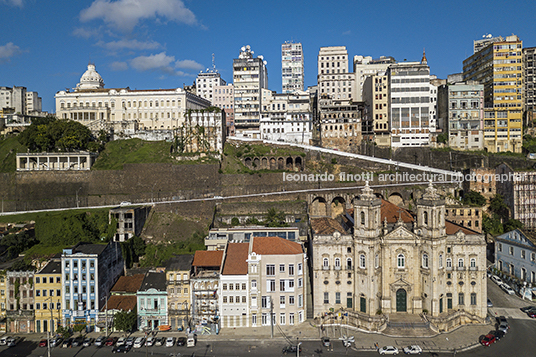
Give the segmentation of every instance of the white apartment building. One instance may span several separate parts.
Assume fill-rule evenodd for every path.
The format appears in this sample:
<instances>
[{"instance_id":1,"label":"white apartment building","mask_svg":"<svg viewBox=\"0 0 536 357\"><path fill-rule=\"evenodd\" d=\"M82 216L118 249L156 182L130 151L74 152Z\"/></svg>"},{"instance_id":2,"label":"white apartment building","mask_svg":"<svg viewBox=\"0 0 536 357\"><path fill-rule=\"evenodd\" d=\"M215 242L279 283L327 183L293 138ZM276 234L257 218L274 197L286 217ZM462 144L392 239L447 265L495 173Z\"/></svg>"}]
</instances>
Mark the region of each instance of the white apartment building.
<instances>
[{"instance_id":1,"label":"white apartment building","mask_svg":"<svg viewBox=\"0 0 536 357\"><path fill-rule=\"evenodd\" d=\"M253 57L254 52L248 45L241 48L239 58L233 60L233 71L235 122L236 135L241 136L255 138L260 138L260 111L262 106L261 89L268 88L268 78L266 62L262 56Z\"/></svg>"},{"instance_id":2,"label":"white apartment building","mask_svg":"<svg viewBox=\"0 0 536 357\"><path fill-rule=\"evenodd\" d=\"M93 64L89 64L87 70L82 76L74 91L65 90L57 92L55 96L56 108L56 114L58 118L75 120L85 125L94 131L105 130L112 130L116 133L121 133L129 135L133 134L140 130L171 130L179 128L185 122L185 113L190 109L204 109L211 105L210 101L185 91L181 88L171 89L133 90L129 88L118 88L104 89L104 82Z\"/></svg>"},{"instance_id":3,"label":"white apartment building","mask_svg":"<svg viewBox=\"0 0 536 357\"><path fill-rule=\"evenodd\" d=\"M389 78L385 72L378 72L378 73L365 76L365 80L363 86L363 98L368 108L369 115L367 117L368 121L364 127L363 137L367 136L380 147L390 147L391 143L390 139L389 120L389 104L388 83Z\"/></svg>"},{"instance_id":4,"label":"white apartment building","mask_svg":"<svg viewBox=\"0 0 536 357\"><path fill-rule=\"evenodd\" d=\"M424 55L421 62L404 62L391 65L388 69L390 101L390 115L391 145L393 148L418 146L428 146L430 142L430 133L435 127L430 120L430 95L431 91L430 76L430 71Z\"/></svg>"},{"instance_id":5,"label":"white apartment building","mask_svg":"<svg viewBox=\"0 0 536 357\"><path fill-rule=\"evenodd\" d=\"M303 144L309 144L312 137L312 115L309 92L305 91L298 91L290 93L277 94L264 88L262 92L263 103L260 126L261 135L262 139Z\"/></svg>"},{"instance_id":6,"label":"white apartment building","mask_svg":"<svg viewBox=\"0 0 536 357\"><path fill-rule=\"evenodd\" d=\"M8 87L0 86L0 110L5 109L11 109L16 114L28 115L40 113L42 110L42 98L39 97L37 92L28 92L26 87L18 86Z\"/></svg>"},{"instance_id":7,"label":"white apartment building","mask_svg":"<svg viewBox=\"0 0 536 357\"><path fill-rule=\"evenodd\" d=\"M318 90L319 96L325 94L335 101L346 101L353 100L356 96L354 83L356 74L348 72L348 54L345 46L333 46L331 47L321 47L318 56Z\"/></svg>"},{"instance_id":8,"label":"white apartment building","mask_svg":"<svg viewBox=\"0 0 536 357\"><path fill-rule=\"evenodd\" d=\"M217 70L213 69L208 69L204 72L200 72L197 77L195 82L196 86L196 95L205 99L209 101L214 105L214 93L215 87L220 86L226 86L226 81L222 79L220 74Z\"/></svg>"},{"instance_id":9,"label":"white apartment building","mask_svg":"<svg viewBox=\"0 0 536 357\"><path fill-rule=\"evenodd\" d=\"M234 85L230 83L222 86L215 86L213 96L213 105L223 110L226 114L226 118L227 136L233 136L235 132L234 123Z\"/></svg>"},{"instance_id":10,"label":"white apartment building","mask_svg":"<svg viewBox=\"0 0 536 357\"><path fill-rule=\"evenodd\" d=\"M282 46L282 93L291 93L297 91L304 91L304 63L303 52L301 43L285 42Z\"/></svg>"},{"instance_id":11,"label":"white apartment building","mask_svg":"<svg viewBox=\"0 0 536 357\"><path fill-rule=\"evenodd\" d=\"M364 93L363 93L365 81L368 76L374 75L380 73L385 73L390 64L396 63L394 58L390 56L388 57L382 56L378 59L374 59L370 56L355 55L353 61L353 70L355 74L356 95L355 100L358 101L364 101Z\"/></svg>"}]
</instances>

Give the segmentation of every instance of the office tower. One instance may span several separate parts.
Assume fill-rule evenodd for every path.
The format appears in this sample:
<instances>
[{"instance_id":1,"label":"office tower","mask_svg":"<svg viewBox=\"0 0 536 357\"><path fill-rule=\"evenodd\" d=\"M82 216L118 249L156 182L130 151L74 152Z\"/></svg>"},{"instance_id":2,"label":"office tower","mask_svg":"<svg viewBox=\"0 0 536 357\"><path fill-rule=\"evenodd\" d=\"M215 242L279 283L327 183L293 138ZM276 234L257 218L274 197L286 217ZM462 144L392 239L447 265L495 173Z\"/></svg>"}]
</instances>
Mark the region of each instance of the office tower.
<instances>
[{"instance_id":1,"label":"office tower","mask_svg":"<svg viewBox=\"0 0 536 357\"><path fill-rule=\"evenodd\" d=\"M302 47L302 43L285 42L282 46L282 93L291 93L295 91L304 91L304 61Z\"/></svg>"},{"instance_id":2,"label":"office tower","mask_svg":"<svg viewBox=\"0 0 536 357\"><path fill-rule=\"evenodd\" d=\"M523 48L523 65L524 87L524 107L526 115L525 119L527 126L532 127L534 126L533 121L535 117L536 105L536 98L535 94L536 82L536 47Z\"/></svg>"}]
</instances>

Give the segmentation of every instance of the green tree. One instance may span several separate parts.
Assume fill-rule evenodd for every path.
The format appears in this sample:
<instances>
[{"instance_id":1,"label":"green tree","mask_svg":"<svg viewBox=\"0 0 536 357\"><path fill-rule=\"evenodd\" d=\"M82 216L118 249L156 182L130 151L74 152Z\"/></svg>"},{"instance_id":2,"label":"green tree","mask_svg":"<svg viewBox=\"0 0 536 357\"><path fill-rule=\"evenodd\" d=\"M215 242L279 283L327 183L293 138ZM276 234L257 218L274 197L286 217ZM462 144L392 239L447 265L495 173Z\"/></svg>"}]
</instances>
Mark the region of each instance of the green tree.
<instances>
[{"instance_id":1,"label":"green tree","mask_svg":"<svg viewBox=\"0 0 536 357\"><path fill-rule=\"evenodd\" d=\"M278 211L273 207L268 210L264 223L266 227L283 227L288 226L286 222L285 223L286 218L286 214L282 211Z\"/></svg>"},{"instance_id":2,"label":"green tree","mask_svg":"<svg viewBox=\"0 0 536 357\"><path fill-rule=\"evenodd\" d=\"M75 324L72 331L77 332L81 334L86 328L86 324Z\"/></svg>"},{"instance_id":3,"label":"green tree","mask_svg":"<svg viewBox=\"0 0 536 357\"><path fill-rule=\"evenodd\" d=\"M502 196L503 195L497 194L490 200L489 209L489 210L498 216L502 223L508 221L509 217L509 209L507 205L506 205Z\"/></svg>"},{"instance_id":4,"label":"green tree","mask_svg":"<svg viewBox=\"0 0 536 357\"><path fill-rule=\"evenodd\" d=\"M462 203L469 205L483 206L485 205L487 200L486 199L483 195L478 192L474 191L470 191L464 195L462 199Z\"/></svg>"},{"instance_id":5,"label":"green tree","mask_svg":"<svg viewBox=\"0 0 536 357\"><path fill-rule=\"evenodd\" d=\"M134 330L137 322L137 315L136 311L119 311L114 316L114 327L119 330L125 332L129 332Z\"/></svg>"},{"instance_id":6,"label":"green tree","mask_svg":"<svg viewBox=\"0 0 536 357\"><path fill-rule=\"evenodd\" d=\"M64 327L60 325L56 329L56 333L60 335L61 337L65 339L70 337L72 334L71 330L67 327Z\"/></svg>"},{"instance_id":7,"label":"green tree","mask_svg":"<svg viewBox=\"0 0 536 357\"><path fill-rule=\"evenodd\" d=\"M437 136L437 139L438 143L444 143L444 144L448 143L448 134L446 133L442 133Z\"/></svg>"},{"instance_id":8,"label":"green tree","mask_svg":"<svg viewBox=\"0 0 536 357\"><path fill-rule=\"evenodd\" d=\"M231 225L233 226L237 226L240 225L240 222L238 218L237 217L233 217L231 221Z\"/></svg>"},{"instance_id":9,"label":"green tree","mask_svg":"<svg viewBox=\"0 0 536 357\"><path fill-rule=\"evenodd\" d=\"M521 229L523 228L523 224L519 221L515 219L510 219L503 225L504 227L504 232L509 232L516 229Z\"/></svg>"}]
</instances>

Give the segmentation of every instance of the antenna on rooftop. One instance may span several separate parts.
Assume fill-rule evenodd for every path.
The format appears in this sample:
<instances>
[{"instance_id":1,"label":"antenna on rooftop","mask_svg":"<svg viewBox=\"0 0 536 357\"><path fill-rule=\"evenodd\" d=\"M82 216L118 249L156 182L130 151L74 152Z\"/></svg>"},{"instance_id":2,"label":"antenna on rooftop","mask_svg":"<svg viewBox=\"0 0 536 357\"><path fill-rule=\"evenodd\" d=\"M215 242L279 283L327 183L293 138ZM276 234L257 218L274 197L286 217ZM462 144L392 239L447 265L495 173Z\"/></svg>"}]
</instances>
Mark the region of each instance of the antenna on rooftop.
<instances>
[{"instance_id":1,"label":"antenna on rooftop","mask_svg":"<svg viewBox=\"0 0 536 357\"><path fill-rule=\"evenodd\" d=\"M215 56L213 52L212 55L212 66L214 71L216 71L215 60Z\"/></svg>"}]
</instances>

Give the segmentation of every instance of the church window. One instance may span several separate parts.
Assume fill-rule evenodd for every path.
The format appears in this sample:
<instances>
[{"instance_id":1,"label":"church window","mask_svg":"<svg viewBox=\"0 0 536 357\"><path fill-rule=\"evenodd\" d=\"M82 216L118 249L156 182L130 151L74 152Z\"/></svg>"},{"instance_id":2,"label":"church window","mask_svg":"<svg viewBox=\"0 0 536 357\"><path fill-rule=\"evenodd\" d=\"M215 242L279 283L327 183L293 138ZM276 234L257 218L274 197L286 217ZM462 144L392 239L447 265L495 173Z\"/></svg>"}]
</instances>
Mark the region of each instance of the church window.
<instances>
[{"instance_id":1,"label":"church window","mask_svg":"<svg viewBox=\"0 0 536 357\"><path fill-rule=\"evenodd\" d=\"M428 225L428 212L425 211L424 214L424 225Z\"/></svg>"},{"instance_id":2,"label":"church window","mask_svg":"<svg viewBox=\"0 0 536 357\"><path fill-rule=\"evenodd\" d=\"M464 295L463 293L459 293L458 296L458 301L459 299L458 304L460 305L464 305Z\"/></svg>"},{"instance_id":3,"label":"church window","mask_svg":"<svg viewBox=\"0 0 536 357\"><path fill-rule=\"evenodd\" d=\"M459 258L458 261L458 266L459 268L463 268L464 266L464 262L463 258Z\"/></svg>"},{"instance_id":4,"label":"church window","mask_svg":"<svg viewBox=\"0 0 536 357\"><path fill-rule=\"evenodd\" d=\"M477 297L476 293L471 293L471 297L470 295L471 301L471 305L476 305L477 303Z\"/></svg>"},{"instance_id":5,"label":"church window","mask_svg":"<svg viewBox=\"0 0 536 357\"><path fill-rule=\"evenodd\" d=\"M360 267L361 269L365 269L366 265L366 259L365 254L361 254L360 257L359 264L360 262Z\"/></svg>"},{"instance_id":6,"label":"church window","mask_svg":"<svg viewBox=\"0 0 536 357\"><path fill-rule=\"evenodd\" d=\"M398 254L397 259L397 267L400 268L405 268L405 256L402 254Z\"/></svg>"},{"instance_id":7,"label":"church window","mask_svg":"<svg viewBox=\"0 0 536 357\"><path fill-rule=\"evenodd\" d=\"M352 258L347 258L347 270L351 270L352 268Z\"/></svg>"},{"instance_id":8,"label":"church window","mask_svg":"<svg viewBox=\"0 0 536 357\"><path fill-rule=\"evenodd\" d=\"M335 267L336 269L340 269L341 265L340 260L340 258L335 258Z\"/></svg>"},{"instance_id":9,"label":"church window","mask_svg":"<svg viewBox=\"0 0 536 357\"><path fill-rule=\"evenodd\" d=\"M329 259L327 258L323 258L323 266L324 270L327 270L329 267Z\"/></svg>"},{"instance_id":10,"label":"church window","mask_svg":"<svg viewBox=\"0 0 536 357\"><path fill-rule=\"evenodd\" d=\"M443 266L443 255L441 254L439 254L438 264L439 268L442 268Z\"/></svg>"},{"instance_id":11,"label":"church window","mask_svg":"<svg viewBox=\"0 0 536 357\"><path fill-rule=\"evenodd\" d=\"M476 266L476 260L475 258L471 258L470 261L470 266L471 268L475 268Z\"/></svg>"},{"instance_id":12,"label":"church window","mask_svg":"<svg viewBox=\"0 0 536 357\"><path fill-rule=\"evenodd\" d=\"M360 213L361 221L361 225L365 225L365 213L363 211Z\"/></svg>"},{"instance_id":13,"label":"church window","mask_svg":"<svg viewBox=\"0 0 536 357\"><path fill-rule=\"evenodd\" d=\"M422 257L422 264L423 268L428 268L429 266L429 258L427 253L424 253Z\"/></svg>"},{"instance_id":14,"label":"church window","mask_svg":"<svg viewBox=\"0 0 536 357\"><path fill-rule=\"evenodd\" d=\"M448 268L452 268L452 262L451 258L447 258L446 261L446 267Z\"/></svg>"}]
</instances>

